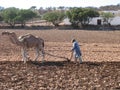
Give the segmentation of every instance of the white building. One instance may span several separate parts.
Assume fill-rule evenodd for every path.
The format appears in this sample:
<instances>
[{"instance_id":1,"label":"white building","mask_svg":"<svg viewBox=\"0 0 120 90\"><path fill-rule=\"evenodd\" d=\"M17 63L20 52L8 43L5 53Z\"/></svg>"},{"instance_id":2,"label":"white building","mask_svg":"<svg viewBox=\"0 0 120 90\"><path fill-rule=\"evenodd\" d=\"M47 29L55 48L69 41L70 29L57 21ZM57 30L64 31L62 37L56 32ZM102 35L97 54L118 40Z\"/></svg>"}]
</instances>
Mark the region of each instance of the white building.
<instances>
[{"instance_id":1,"label":"white building","mask_svg":"<svg viewBox=\"0 0 120 90\"><path fill-rule=\"evenodd\" d=\"M110 24L113 25L120 25L120 10L116 11L102 11L104 12L108 12L113 13L115 17L110 21ZM92 19L89 23L91 25L103 25L103 18L101 17L96 17ZM67 25L71 25L71 23L70 23L68 18L64 19L62 24Z\"/></svg>"},{"instance_id":2,"label":"white building","mask_svg":"<svg viewBox=\"0 0 120 90\"><path fill-rule=\"evenodd\" d=\"M113 13L114 17L115 16L110 22L111 25L120 25L120 10L116 11L102 11L104 12L108 12ZM102 17L96 17L92 19L89 24L94 25L102 25L103 24L103 20Z\"/></svg>"}]
</instances>

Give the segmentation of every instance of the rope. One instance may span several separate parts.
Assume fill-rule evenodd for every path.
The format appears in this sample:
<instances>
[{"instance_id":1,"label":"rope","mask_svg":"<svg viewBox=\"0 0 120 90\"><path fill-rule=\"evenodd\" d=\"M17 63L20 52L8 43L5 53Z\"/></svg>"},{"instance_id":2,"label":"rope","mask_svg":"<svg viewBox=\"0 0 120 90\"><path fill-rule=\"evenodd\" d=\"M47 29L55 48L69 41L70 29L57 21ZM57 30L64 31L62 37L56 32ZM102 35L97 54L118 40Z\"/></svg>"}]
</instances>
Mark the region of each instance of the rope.
<instances>
[{"instance_id":1,"label":"rope","mask_svg":"<svg viewBox=\"0 0 120 90\"><path fill-rule=\"evenodd\" d=\"M47 53L47 55L59 58L61 58L69 60L68 58L56 55L55 55L45 52L46 55Z\"/></svg>"}]
</instances>

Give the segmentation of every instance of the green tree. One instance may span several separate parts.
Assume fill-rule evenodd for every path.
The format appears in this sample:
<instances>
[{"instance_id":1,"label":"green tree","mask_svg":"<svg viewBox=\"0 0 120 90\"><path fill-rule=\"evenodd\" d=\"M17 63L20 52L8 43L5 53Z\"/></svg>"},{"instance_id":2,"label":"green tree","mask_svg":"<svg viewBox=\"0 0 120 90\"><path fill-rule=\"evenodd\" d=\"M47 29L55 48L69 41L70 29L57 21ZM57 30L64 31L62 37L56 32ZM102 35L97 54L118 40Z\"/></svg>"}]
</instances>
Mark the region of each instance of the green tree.
<instances>
[{"instance_id":1,"label":"green tree","mask_svg":"<svg viewBox=\"0 0 120 90\"><path fill-rule=\"evenodd\" d=\"M25 10L21 9L21 10L17 8L11 7L6 9L5 9L1 12L1 16L5 22L9 24L12 28L16 25L15 24L19 22L20 24L21 22L21 26L25 26L25 23L26 21L31 19L36 16L36 13L31 10L27 9L29 10Z\"/></svg>"},{"instance_id":2,"label":"green tree","mask_svg":"<svg viewBox=\"0 0 120 90\"><path fill-rule=\"evenodd\" d=\"M8 8L7 8L2 11L1 15L4 21L10 25L10 26L14 27L15 25L15 19L19 10L19 9L12 7Z\"/></svg>"},{"instance_id":3,"label":"green tree","mask_svg":"<svg viewBox=\"0 0 120 90\"><path fill-rule=\"evenodd\" d=\"M83 16L83 21L80 23L84 24L82 25L89 24L90 20L92 20L92 18L100 16L99 15L99 13L95 10L88 8L83 8L83 12L82 16L83 14L82 18Z\"/></svg>"},{"instance_id":4,"label":"green tree","mask_svg":"<svg viewBox=\"0 0 120 90\"><path fill-rule=\"evenodd\" d=\"M2 21L3 20L2 13L0 10L0 21Z\"/></svg>"},{"instance_id":5,"label":"green tree","mask_svg":"<svg viewBox=\"0 0 120 90\"><path fill-rule=\"evenodd\" d=\"M35 17L36 15L36 13L31 10L27 9L29 10L21 9L23 10L19 10L19 12L17 14L16 19L15 17L16 22L22 23L21 24L21 26L24 27L26 22L27 21Z\"/></svg>"},{"instance_id":6,"label":"green tree","mask_svg":"<svg viewBox=\"0 0 120 90\"><path fill-rule=\"evenodd\" d=\"M114 14L109 12L103 12L102 11L101 16L103 19L103 23L109 25L110 25L110 23L114 17Z\"/></svg>"},{"instance_id":7,"label":"green tree","mask_svg":"<svg viewBox=\"0 0 120 90\"><path fill-rule=\"evenodd\" d=\"M75 28L78 28L80 23L82 26L86 24L88 24L91 19L91 18L99 16L99 13L96 11L92 9L88 8L78 8L74 7L76 8L72 8L68 11L67 11L66 15L67 13L68 19L69 17L71 24L72 22L72 26Z\"/></svg>"},{"instance_id":8,"label":"green tree","mask_svg":"<svg viewBox=\"0 0 120 90\"><path fill-rule=\"evenodd\" d=\"M51 23L55 26L59 26L59 22L60 24L63 20L65 16L65 13L60 11L54 11L46 13L43 15L43 19L47 20L49 22L53 22Z\"/></svg>"},{"instance_id":9,"label":"green tree","mask_svg":"<svg viewBox=\"0 0 120 90\"><path fill-rule=\"evenodd\" d=\"M2 18L0 14L0 21L2 21Z\"/></svg>"}]
</instances>

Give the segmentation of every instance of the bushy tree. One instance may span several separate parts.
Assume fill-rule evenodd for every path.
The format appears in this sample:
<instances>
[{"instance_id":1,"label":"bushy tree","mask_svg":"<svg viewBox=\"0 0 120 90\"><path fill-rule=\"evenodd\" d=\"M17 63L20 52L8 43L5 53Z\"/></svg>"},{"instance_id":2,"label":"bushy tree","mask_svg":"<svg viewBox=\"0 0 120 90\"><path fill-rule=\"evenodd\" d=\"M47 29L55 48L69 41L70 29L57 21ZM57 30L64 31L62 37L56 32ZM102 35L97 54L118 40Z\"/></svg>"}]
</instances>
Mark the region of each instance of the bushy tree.
<instances>
[{"instance_id":1,"label":"bushy tree","mask_svg":"<svg viewBox=\"0 0 120 90\"><path fill-rule=\"evenodd\" d=\"M31 19L35 17L36 15L36 13L28 9L28 10L21 9L23 10L19 10L16 17L15 18L16 22L22 23L21 24L21 26L24 27L25 25L25 23L26 21Z\"/></svg>"},{"instance_id":2,"label":"bushy tree","mask_svg":"<svg viewBox=\"0 0 120 90\"><path fill-rule=\"evenodd\" d=\"M3 20L2 13L0 10L0 21L2 21Z\"/></svg>"},{"instance_id":3,"label":"bushy tree","mask_svg":"<svg viewBox=\"0 0 120 90\"><path fill-rule=\"evenodd\" d=\"M95 17L98 17L99 15L99 13L95 10L88 8L83 8L83 19L82 24L85 24L83 25L88 24L89 24L90 20Z\"/></svg>"},{"instance_id":4,"label":"bushy tree","mask_svg":"<svg viewBox=\"0 0 120 90\"><path fill-rule=\"evenodd\" d=\"M10 25L10 26L14 27L15 23L15 19L17 15L17 13L19 10L19 9L12 7L8 8L7 8L3 10L1 15L4 21Z\"/></svg>"},{"instance_id":5,"label":"bushy tree","mask_svg":"<svg viewBox=\"0 0 120 90\"><path fill-rule=\"evenodd\" d=\"M72 8L68 11L66 12L68 13L66 13L69 19L70 19L70 23L71 22L73 27L78 27L79 22L83 21L82 20L81 16L83 15L81 15L82 9L82 8Z\"/></svg>"},{"instance_id":6,"label":"bushy tree","mask_svg":"<svg viewBox=\"0 0 120 90\"><path fill-rule=\"evenodd\" d=\"M92 18L100 15L99 14L97 11L96 11L92 9L86 8L75 8L77 7L73 8L68 11L66 12L68 13L66 13L69 19L70 19L70 23L71 22L73 27L78 28L80 23L82 26L86 24L88 24L91 19Z\"/></svg>"},{"instance_id":7,"label":"bushy tree","mask_svg":"<svg viewBox=\"0 0 120 90\"><path fill-rule=\"evenodd\" d=\"M48 22L52 22L53 25L58 26L59 26L59 22L60 24L63 20L65 16L64 12L58 11L53 11L46 13L43 15L43 19L47 20Z\"/></svg>"},{"instance_id":8,"label":"bushy tree","mask_svg":"<svg viewBox=\"0 0 120 90\"><path fill-rule=\"evenodd\" d=\"M21 10L17 8L11 7L9 8L7 8L2 11L1 15L4 21L10 25L10 26L14 27L16 23L19 23L17 22L21 23L21 26L24 26L26 21L30 19L31 19L36 16L36 12L35 14L32 10L27 9L29 10L25 10L21 9Z\"/></svg>"}]
</instances>

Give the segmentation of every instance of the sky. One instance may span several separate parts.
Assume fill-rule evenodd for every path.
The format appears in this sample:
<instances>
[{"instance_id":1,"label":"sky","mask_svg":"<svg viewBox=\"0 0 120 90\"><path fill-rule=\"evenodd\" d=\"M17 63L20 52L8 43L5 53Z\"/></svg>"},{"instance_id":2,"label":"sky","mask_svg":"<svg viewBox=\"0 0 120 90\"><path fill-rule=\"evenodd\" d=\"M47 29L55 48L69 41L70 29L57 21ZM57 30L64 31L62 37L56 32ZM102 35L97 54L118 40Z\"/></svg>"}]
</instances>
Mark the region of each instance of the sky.
<instances>
[{"instance_id":1,"label":"sky","mask_svg":"<svg viewBox=\"0 0 120 90\"><path fill-rule=\"evenodd\" d=\"M49 7L57 7L61 6L68 7L87 7L91 6L93 7L97 7L99 8L101 6L111 5L115 5L120 4L120 0L0 0L0 6L5 7L3 8L14 7L21 9L28 9L32 6L36 6L38 10L40 7L46 8Z\"/></svg>"}]
</instances>

